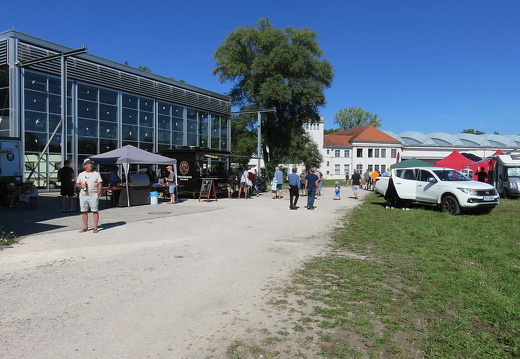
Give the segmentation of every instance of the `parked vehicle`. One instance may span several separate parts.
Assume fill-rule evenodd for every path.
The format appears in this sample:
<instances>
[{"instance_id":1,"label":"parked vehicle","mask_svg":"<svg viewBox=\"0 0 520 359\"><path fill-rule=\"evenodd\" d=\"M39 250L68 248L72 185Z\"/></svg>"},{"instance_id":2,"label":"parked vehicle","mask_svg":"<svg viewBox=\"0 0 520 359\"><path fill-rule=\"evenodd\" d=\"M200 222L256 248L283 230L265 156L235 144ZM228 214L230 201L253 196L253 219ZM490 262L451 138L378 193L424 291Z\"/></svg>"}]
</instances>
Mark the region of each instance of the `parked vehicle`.
<instances>
[{"instance_id":1,"label":"parked vehicle","mask_svg":"<svg viewBox=\"0 0 520 359\"><path fill-rule=\"evenodd\" d=\"M409 168L392 169L392 177L379 177L375 187L375 191L385 196L391 180L395 188L398 202L410 202L435 206L446 212L456 215L465 210L473 210L488 213L499 203L499 195L495 188L489 184L470 180L460 172L450 168L432 167L415 167Z\"/></svg>"},{"instance_id":2,"label":"parked vehicle","mask_svg":"<svg viewBox=\"0 0 520 359\"><path fill-rule=\"evenodd\" d=\"M492 170L488 175L489 183L493 185L502 197L515 198L520 197L520 160L514 159L509 155L496 155L491 161L491 166Z\"/></svg>"}]
</instances>

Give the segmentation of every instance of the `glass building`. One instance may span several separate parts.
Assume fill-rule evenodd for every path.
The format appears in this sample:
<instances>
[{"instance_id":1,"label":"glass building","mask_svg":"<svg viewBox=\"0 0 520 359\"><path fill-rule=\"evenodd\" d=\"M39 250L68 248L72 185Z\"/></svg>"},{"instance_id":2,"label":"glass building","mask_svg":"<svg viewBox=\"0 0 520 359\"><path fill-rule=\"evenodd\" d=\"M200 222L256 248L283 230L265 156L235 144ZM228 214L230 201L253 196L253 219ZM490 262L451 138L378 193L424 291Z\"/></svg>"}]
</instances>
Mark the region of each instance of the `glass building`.
<instances>
[{"instance_id":1,"label":"glass building","mask_svg":"<svg viewBox=\"0 0 520 359\"><path fill-rule=\"evenodd\" d=\"M84 158L130 144L151 152L158 152L178 146L195 146L217 151L230 151L230 101L229 97L85 53L66 57L58 56L47 61L31 64L29 62L53 55L66 53L72 49L10 29L0 34L0 138L16 138L20 139L23 155L22 163L26 175L35 169L32 179L38 182L39 186L50 187L63 158L70 159L76 170ZM62 82L67 79L67 105L62 107ZM57 127L65 113L67 118L63 126ZM43 153L41 161L36 160Z\"/></svg>"}]
</instances>

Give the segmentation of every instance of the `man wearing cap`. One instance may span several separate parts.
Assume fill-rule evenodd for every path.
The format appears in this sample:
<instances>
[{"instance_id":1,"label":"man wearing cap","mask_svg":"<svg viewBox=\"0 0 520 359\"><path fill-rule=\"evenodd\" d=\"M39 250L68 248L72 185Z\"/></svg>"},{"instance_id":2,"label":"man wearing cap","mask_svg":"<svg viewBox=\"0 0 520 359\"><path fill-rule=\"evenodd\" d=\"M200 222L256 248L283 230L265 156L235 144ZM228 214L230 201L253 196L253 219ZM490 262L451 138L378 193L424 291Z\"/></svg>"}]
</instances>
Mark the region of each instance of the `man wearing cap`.
<instances>
[{"instance_id":1,"label":"man wearing cap","mask_svg":"<svg viewBox=\"0 0 520 359\"><path fill-rule=\"evenodd\" d=\"M80 233L88 231L88 213L89 207L92 212L94 222L93 233L98 233L99 212L98 214L99 199L102 191L102 180L100 174L93 170L94 163L90 158L86 158L83 163L85 170L78 175L76 182L76 187L80 190L79 197L81 216L82 214L83 227L80 231Z\"/></svg>"}]
</instances>

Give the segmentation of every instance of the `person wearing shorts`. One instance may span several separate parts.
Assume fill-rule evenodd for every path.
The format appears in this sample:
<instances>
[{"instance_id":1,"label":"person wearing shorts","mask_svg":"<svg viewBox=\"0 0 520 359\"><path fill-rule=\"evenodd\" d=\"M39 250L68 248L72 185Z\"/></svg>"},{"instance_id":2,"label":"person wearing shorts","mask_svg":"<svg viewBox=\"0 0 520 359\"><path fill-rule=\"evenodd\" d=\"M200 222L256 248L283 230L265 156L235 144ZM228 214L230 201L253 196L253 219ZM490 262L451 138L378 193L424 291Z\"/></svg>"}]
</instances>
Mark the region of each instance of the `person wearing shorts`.
<instances>
[{"instance_id":1,"label":"person wearing shorts","mask_svg":"<svg viewBox=\"0 0 520 359\"><path fill-rule=\"evenodd\" d=\"M169 173L168 177L164 178L167 183L169 187L170 200L167 204L175 204L175 192L176 186L175 175L174 171L173 166L170 165L166 167L166 168Z\"/></svg>"},{"instance_id":2,"label":"person wearing shorts","mask_svg":"<svg viewBox=\"0 0 520 359\"><path fill-rule=\"evenodd\" d=\"M352 189L354 194L354 198L357 199L358 199L359 190L362 183L361 175L356 171L355 171L352 176Z\"/></svg>"},{"instance_id":3,"label":"person wearing shorts","mask_svg":"<svg viewBox=\"0 0 520 359\"><path fill-rule=\"evenodd\" d=\"M88 209L93 213L93 218L94 224L93 229L93 233L98 233L99 213L98 214L99 198L101 196L102 188L102 180L100 174L93 170L94 163L90 158L86 158L83 163L85 170L79 174L76 180L76 188L80 189L79 197L80 209L83 223L83 227L80 231L80 233L88 232Z\"/></svg>"}]
</instances>

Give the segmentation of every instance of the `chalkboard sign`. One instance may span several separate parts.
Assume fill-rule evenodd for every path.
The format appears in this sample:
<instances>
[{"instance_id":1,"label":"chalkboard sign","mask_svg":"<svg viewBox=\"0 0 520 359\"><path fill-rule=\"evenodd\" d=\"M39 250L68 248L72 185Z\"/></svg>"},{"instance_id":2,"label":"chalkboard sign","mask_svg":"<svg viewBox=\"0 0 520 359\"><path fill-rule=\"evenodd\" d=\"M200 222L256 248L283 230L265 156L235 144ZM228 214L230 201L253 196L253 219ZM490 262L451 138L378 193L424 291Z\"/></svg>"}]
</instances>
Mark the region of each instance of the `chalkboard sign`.
<instances>
[{"instance_id":1,"label":"chalkboard sign","mask_svg":"<svg viewBox=\"0 0 520 359\"><path fill-rule=\"evenodd\" d=\"M215 198L213 199L217 200L217 196L214 181L210 179L203 179L202 181L200 190L199 195L199 203L201 198L206 198L208 203L210 199L211 198Z\"/></svg>"}]
</instances>

